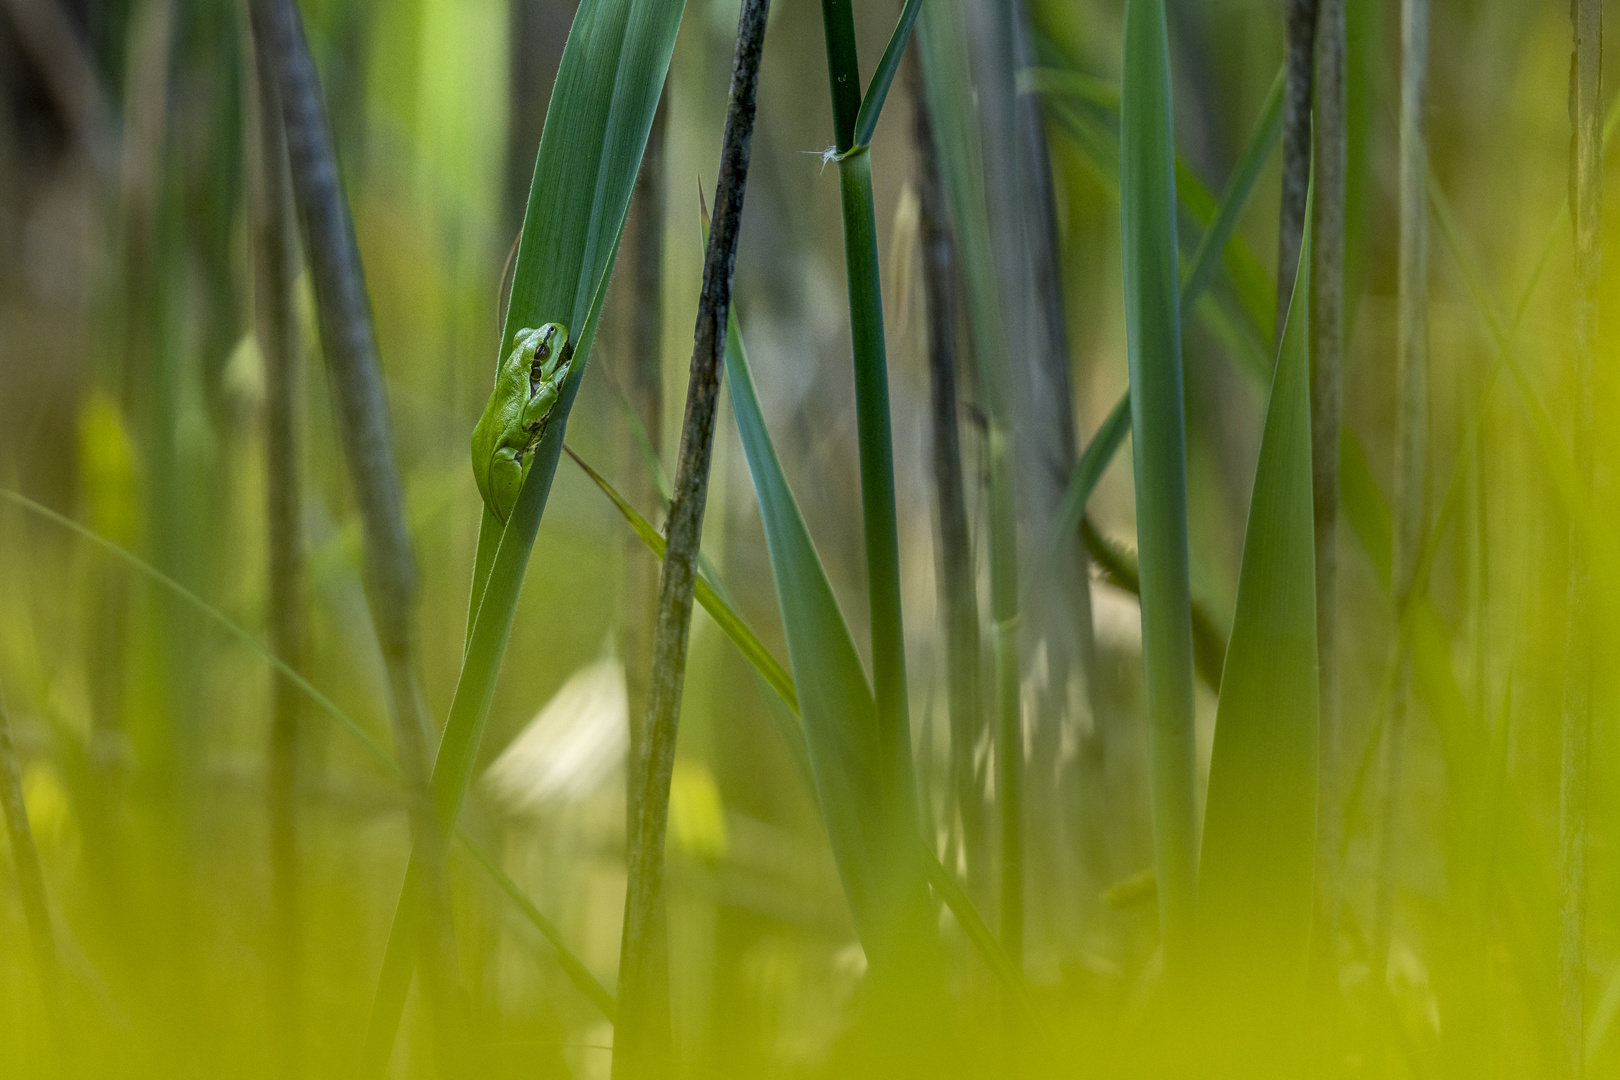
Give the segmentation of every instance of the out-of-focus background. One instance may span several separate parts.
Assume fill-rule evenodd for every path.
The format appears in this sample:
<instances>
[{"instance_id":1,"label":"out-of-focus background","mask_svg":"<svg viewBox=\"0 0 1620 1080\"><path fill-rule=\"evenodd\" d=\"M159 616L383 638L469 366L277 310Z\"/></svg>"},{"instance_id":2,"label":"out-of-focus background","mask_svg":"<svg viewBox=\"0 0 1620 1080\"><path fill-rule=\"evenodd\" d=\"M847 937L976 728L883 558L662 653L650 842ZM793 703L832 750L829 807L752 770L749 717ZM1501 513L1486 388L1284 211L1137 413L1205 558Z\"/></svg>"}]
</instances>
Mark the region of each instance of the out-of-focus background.
<instances>
[{"instance_id":1,"label":"out-of-focus background","mask_svg":"<svg viewBox=\"0 0 1620 1080\"><path fill-rule=\"evenodd\" d=\"M1496 374L1494 341L1439 226L1432 227L1430 497L1460 491L1429 585L1438 623L1418 679L1400 790L1384 793L1378 747L1394 630L1387 535L1341 527L1339 649L1348 782L1342 979L1353 1024L1394 1002L1400 1039L1353 1059L1359 1075L1430 1076L1443 1058L1449 979L1484 970L1494 1059L1501 1076L1549 1073L1556 1056L1554 847L1563 636L1564 512L1543 445L1568 434L1571 264L1566 217L1568 16L1559 4L1498 0L1433 5L1431 165L1487 304L1507 319L1559 227L1517 333L1518 380ZM217 0L0 0L0 483L132 552L261 641L266 619L264 368L254 336L249 231L251 57L242 5ZM0 501L0 676L74 1006L84 1076L272 1076L282 1060L269 1000L276 961L264 793L271 673L262 656L180 593L19 501ZM419 658L429 715L442 723L460 664L479 507L467 446L491 383L504 266L517 234L553 76L574 11L567 0L307 0L301 7L320 70L369 285L420 580ZM799 780L748 665L703 613L696 614L670 815L670 946L679 1051L693 1076L827 1076L864 963L813 800ZM622 920L626 719L647 672L624 668L626 627L648 611L636 591L655 565L601 491L564 459L538 536L465 817L597 977L612 986ZM1076 1075L1123 1037L1157 944L1136 597L1095 572L1087 589L1096 657L1088 680L1061 634L1027 644L1023 660L1029 818L1027 976L1073 1037ZM773 437L859 646L866 649L866 601L843 249L819 6L778 0L771 13L736 276L738 311ZM575 450L661 521L649 463L628 417L627 383L639 363L663 376L658 457L674 462L700 274L699 194L714 187L738 4L689 0L666 91L662 343L656 359L629 355L636 306L624 255L567 437ZM307 1074L345 1074L366 1016L409 845L396 780L313 706L304 713L298 796L304 925L300 1056ZM884 275L913 723L922 794L950 851L945 653L935 586L936 543L910 79L901 74L871 152ZM1345 419L1355 438L1346 498L1392 490L1394 405L1396 4L1348 0L1351 147ZM460 854L451 862L460 944L492 1075L607 1076L612 1029L560 970L553 949ZM359 537L306 284L300 281L309 680L386 746L382 666L361 587ZM1272 326L1231 329L1237 290L1223 278L1212 289L1218 317L1189 321L1186 354L1193 590L1218 627L1229 627L1266 389L1248 354ZM1054 109L1047 123L1069 344L1070 401L1019 415L1021 435L1048 423L1081 446L1127 386L1116 177ZM1282 3L1270 0L1171 0L1178 150L1211 192L1224 188L1282 60ZM1499 725L1507 805L1480 967L1451 955L1447 709L1463 724ZM1589 1051L1595 1072L1620 1066L1614 756L1611 638L1600 634L1591 827ZM703 547L736 605L778 657L786 656L752 483L723 405ZM51 1054L47 1012L29 957L13 861L0 866L0 1074L31 1076ZM1118 82L1123 10L1117 0L1030 0L1036 66ZM1238 228L1265 275L1274 276L1279 182L1271 157ZM964 374L962 418L969 519L984 564L983 419ZM1099 532L1134 548L1131 470L1121 454L1090 505ZM861 1L855 11L866 72L882 50L900 5ZM1367 958L1385 875L1394 911L1388 963ZM426 1059L427 1023L411 1007L395 1066ZM1600 360L1599 462L1615 387ZM956 932L954 979L985 979ZM1200 746L1206 765L1215 699L1200 687ZM1392 855L1380 862L1384 799L1395 798Z\"/></svg>"}]
</instances>

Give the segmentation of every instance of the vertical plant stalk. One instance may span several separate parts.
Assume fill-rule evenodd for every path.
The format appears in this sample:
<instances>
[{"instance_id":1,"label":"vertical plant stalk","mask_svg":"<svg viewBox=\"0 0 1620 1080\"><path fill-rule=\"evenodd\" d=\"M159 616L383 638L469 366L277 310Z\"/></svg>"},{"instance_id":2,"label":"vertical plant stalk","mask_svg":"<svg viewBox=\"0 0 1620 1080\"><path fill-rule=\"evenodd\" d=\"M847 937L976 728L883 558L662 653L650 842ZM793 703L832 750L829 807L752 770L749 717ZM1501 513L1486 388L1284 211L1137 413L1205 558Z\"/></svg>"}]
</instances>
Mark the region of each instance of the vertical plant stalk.
<instances>
[{"instance_id":1,"label":"vertical plant stalk","mask_svg":"<svg viewBox=\"0 0 1620 1080\"><path fill-rule=\"evenodd\" d=\"M997 739L997 798L1001 811L1000 943L1014 964L1022 971L1024 908L1023 789L1024 741L1019 673L1018 634L1020 625L1016 541L1016 512L1013 481L1014 460L1012 427L1003 392L1000 405L993 405L988 435L989 506L991 559L991 587ZM990 361L981 360L981 388L993 379L983 369Z\"/></svg>"},{"instance_id":2,"label":"vertical plant stalk","mask_svg":"<svg viewBox=\"0 0 1620 1080\"><path fill-rule=\"evenodd\" d=\"M0 689L0 800L3 804L16 881L50 1021L59 1041L68 1035L61 1014L61 966L46 894L43 872L28 817L18 761L12 740L9 713ZM65 1052L68 1047L63 1041L58 1049Z\"/></svg>"},{"instance_id":3,"label":"vertical plant stalk","mask_svg":"<svg viewBox=\"0 0 1620 1080\"><path fill-rule=\"evenodd\" d=\"M1035 396L1043 398L1055 416L1048 422L1059 438L1044 463L1049 472L1049 504L1043 508L1039 536L1051 531L1076 461L1075 405L1061 263L1058 211L1045 125L1038 95L1027 91L1019 93L1016 107L1026 215L1026 241L1034 279L1044 347L1036 350L1038 387ZM1086 684L1087 698L1095 715L1097 709L1094 637L1087 556L1082 545L1075 544L1073 552L1073 587L1067 590L1062 602L1073 605L1074 647ZM1020 71L1037 65L1027 1L1016 5L1012 21L1015 61Z\"/></svg>"},{"instance_id":4,"label":"vertical plant stalk","mask_svg":"<svg viewBox=\"0 0 1620 1080\"><path fill-rule=\"evenodd\" d=\"M1282 137L1283 146L1279 222L1275 335L1280 339L1297 268L1305 219L1312 158L1312 99L1319 0L1286 0L1285 21L1285 80Z\"/></svg>"},{"instance_id":5,"label":"vertical plant stalk","mask_svg":"<svg viewBox=\"0 0 1620 1080\"><path fill-rule=\"evenodd\" d=\"M303 667L305 652L305 616L301 494L302 433L300 411L302 376L293 299L292 228L281 111L265 39L251 34L255 61L248 71L252 144L251 215L254 292L254 329L264 364L266 384L265 432L269 622L269 649L295 671ZM298 765L303 694L292 681L273 673L267 774L267 803L273 910L272 1004L283 1075L299 1073L302 1014L302 946L297 821Z\"/></svg>"},{"instance_id":6,"label":"vertical plant stalk","mask_svg":"<svg viewBox=\"0 0 1620 1080\"><path fill-rule=\"evenodd\" d=\"M628 848L628 876L618 984L619 1011L612 1071L616 1080L665 1075L671 1048L666 945L662 934L664 845L698 557L707 495L721 373L767 15L769 0L745 0L741 10L715 199L714 220L706 250L681 444L666 536L641 756L634 769L645 781L639 800L640 811Z\"/></svg>"},{"instance_id":7,"label":"vertical plant stalk","mask_svg":"<svg viewBox=\"0 0 1620 1080\"><path fill-rule=\"evenodd\" d=\"M627 280L631 293L624 390L636 422L655 456L662 442L662 270L665 223L665 140L668 94L666 89L656 110L635 186L630 224L632 261ZM621 601L619 644L627 675L630 771L627 777L626 819L627 837L635 831L644 779L634 772L642 759L643 726L658 598L657 563L645 554L640 539L627 536ZM628 493L636 506L657 506L660 496L653 472L641 461L643 449L628 421L620 449L625 463L624 475L634 478Z\"/></svg>"},{"instance_id":8,"label":"vertical plant stalk","mask_svg":"<svg viewBox=\"0 0 1620 1080\"><path fill-rule=\"evenodd\" d=\"M1017 3L968 0L961 3L969 65L955 77L970 79L974 88L989 247L987 270L1002 284L997 293L1005 351L977 358L980 394L989 421L986 440L996 713L995 794L1000 827L999 941L1015 965L1022 966L1028 907L1029 849L1033 840L1037 869L1043 879L1057 877L1045 859L1040 826L1053 825L1055 802L1036 777L1033 793L1027 790L1026 761L1058 726L1049 693L1035 693L1030 744L1026 746L1018 672L1025 606L1016 595L1010 608L1004 593L1006 566L1015 567L1019 504L1039 533L1054 498L1052 467L1044 455L1073 445L1073 431L1062 432L1064 413L1053 407L1054 394L1035 389L1047 373L1050 325L1041 310L1027 232L1028 195L1022 109L1016 90L1015 23L1022 21ZM1029 636L1032 645L1046 638L1051 675L1067 676L1067 648L1050 633L1069 612L1056 610L1062 603L1036 605ZM1006 419L1015 407L1022 422L1016 431ZM1068 568L1054 563L1049 580L1059 579ZM1032 805L1037 828L1028 829ZM1050 751L1035 760L1054 760Z\"/></svg>"},{"instance_id":9,"label":"vertical plant stalk","mask_svg":"<svg viewBox=\"0 0 1620 1080\"><path fill-rule=\"evenodd\" d=\"M1009 407L1016 416L1014 469L1016 513L1031 538L1050 535L1075 461L1074 398L1058 245L1056 204L1039 96L1017 90L1017 73L1037 64L1025 3L971 3L975 65L982 121L986 191L1009 346L1000 377L1010 386ZM1008 761L1021 767L1021 839L1027 853L1019 873L1021 901L1004 907L1005 945L1017 960L1029 910L1035 911L1055 941L1069 943L1076 926L1072 904L1063 895L1074 886L1079 853L1066 831L1059 746L1066 724L1083 726L1087 717L1066 715L1093 690L1093 636L1086 552L1069 531L1042 574L1044 589L1020 596L1019 614L1023 655L1045 654L1044 679L1036 675L1027 759ZM1094 742L1084 760L1096 761ZM1084 693L1069 692L1077 679ZM1016 537L1017 521L1007 535Z\"/></svg>"},{"instance_id":10,"label":"vertical plant stalk","mask_svg":"<svg viewBox=\"0 0 1620 1080\"><path fill-rule=\"evenodd\" d=\"M1563 707L1560 776L1559 996L1564 1075L1573 1080L1583 1075L1585 1064L1585 950L1587 797L1592 720L1593 632L1590 599L1592 554L1585 535L1572 520L1569 533L1568 638ZM1598 293L1601 267L1601 75L1602 7L1600 0L1572 0L1573 44L1569 108L1573 129L1570 188L1575 237L1575 387L1574 460L1583 496L1591 500L1594 448L1595 355L1599 329Z\"/></svg>"},{"instance_id":11,"label":"vertical plant stalk","mask_svg":"<svg viewBox=\"0 0 1620 1080\"><path fill-rule=\"evenodd\" d=\"M824 0L822 5L838 159L853 353L860 476L872 648L873 683L882 765L889 780L881 789L893 799L914 800L898 548L898 530L876 222L868 145L855 145L856 123L863 102L850 0ZM909 805L886 807L886 821L908 820L916 811Z\"/></svg>"},{"instance_id":12,"label":"vertical plant stalk","mask_svg":"<svg viewBox=\"0 0 1620 1080\"><path fill-rule=\"evenodd\" d=\"M1197 852L1193 710L1193 657L1186 496L1185 423L1179 312L1172 107L1167 36L1163 0L1129 0L1126 10L1124 75L1121 120L1121 199L1124 282L1138 535L1141 611L1155 857L1164 969L1173 996L1183 988L1192 949Z\"/></svg>"},{"instance_id":13,"label":"vertical plant stalk","mask_svg":"<svg viewBox=\"0 0 1620 1080\"><path fill-rule=\"evenodd\" d=\"M416 863L421 867L422 903L418 924L425 982L439 1035L438 1051L444 1063L454 1062L463 1029L443 832L433 808L428 786L427 724L414 666L414 637L411 622L415 596L415 571L389 429L388 412L362 267L316 72L295 0L251 0L254 36L265 41L281 104L290 171L315 297L321 340L336 408L339 433L363 525L367 596L387 675L391 714Z\"/></svg>"},{"instance_id":14,"label":"vertical plant stalk","mask_svg":"<svg viewBox=\"0 0 1620 1080\"><path fill-rule=\"evenodd\" d=\"M938 550L937 589L945 621L947 681L953 798L959 815L966 875L976 903L990 898L984 786L973 757L983 730L981 687L981 644L976 579L963 483L956 379L958 326L956 254L919 62L911 65L919 193L923 283L927 316L931 414L931 469L936 497Z\"/></svg>"},{"instance_id":15,"label":"vertical plant stalk","mask_svg":"<svg viewBox=\"0 0 1620 1080\"><path fill-rule=\"evenodd\" d=\"M1311 230L1310 373L1316 609L1319 693L1319 763L1316 931L1313 935L1313 980L1331 994L1336 993L1336 931L1338 915L1338 850L1342 828L1339 789L1340 745L1338 708L1336 586L1339 441L1341 432L1344 331L1345 206L1348 144L1344 0L1318 0L1314 149L1315 164Z\"/></svg>"},{"instance_id":16,"label":"vertical plant stalk","mask_svg":"<svg viewBox=\"0 0 1620 1080\"><path fill-rule=\"evenodd\" d=\"M987 420L986 444L995 725L996 801L1000 816L1000 934L1004 951L1020 964L1023 930L1023 740L1019 674L1019 596L1013 419L1004 306L986 192L981 133L971 89L963 76L971 64L962 13L951 6L929 5L922 15L921 49L927 93L940 136L935 145L961 256L980 401Z\"/></svg>"},{"instance_id":17,"label":"vertical plant stalk","mask_svg":"<svg viewBox=\"0 0 1620 1080\"><path fill-rule=\"evenodd\" d=\"M1404 623L1417 579L1427 515L1427 444L1428 440L1427 211L1425 121L1428 69L1428 0L1403 0L1398 172L1400 220L1398 267L1397 388L1392 586L1398 620ZM1384 788L1381 815L1381 839L1373 929L1373 967L1380 974L1376 986L1385 986L1393 920L1394 864L1404 766L1405 727L1412 680L1411 660L1398 634L1397 674L1384 733Z\"/></svg>"}]
</instances>

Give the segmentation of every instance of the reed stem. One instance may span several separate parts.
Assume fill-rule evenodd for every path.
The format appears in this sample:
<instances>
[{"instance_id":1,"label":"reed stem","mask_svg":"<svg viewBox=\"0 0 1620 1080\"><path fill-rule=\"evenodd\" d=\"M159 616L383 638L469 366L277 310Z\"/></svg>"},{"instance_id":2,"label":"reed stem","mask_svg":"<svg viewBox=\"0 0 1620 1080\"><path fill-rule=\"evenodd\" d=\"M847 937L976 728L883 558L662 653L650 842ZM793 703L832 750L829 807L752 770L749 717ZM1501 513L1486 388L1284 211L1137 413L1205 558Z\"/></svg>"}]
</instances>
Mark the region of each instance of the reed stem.
<instances>
[{"instance_id":1,"label":"reed stem","mask_svg":"<svg viewBox=\"0 0 1620 1080\"><path fill-rule=\"evenodd\" d=\"M920 239L928 334L931 417L930 464L936 499L938 566L936 576L940 607L944 615L953 799L960 821L966 876L976 903L990 899L985 784L973 756L985 728L981 692L981 643L977 589L962 472L957 383L958 319L956 248L950 229L934 133L925 94L920 63L911 64L920 211Z\"/></svg>"},{"instance_id":2,"label":"reed stem","mask_svg":"<svg viewBox=\"0 0 1620 1080\"><path fill-rule=\"evenodd\" d=\"M1342 810L1339 795L1340 743L1338 697L1337 534L1344 342L1345 207L1348 146L1344 0L1319 0L1317 24L1314 151L1315 156L1311 232L1311 305L1309 314L1316 611L1319 693L1319 759L1316 932L1313 936L1313 969L1315 984L1336 995L1336 946L1339 882L1338 857Z\"/></svg>"},{"instance_id":3,"label":"reed stem","mask_svg":"<svg viewBox=\"0 0 1620 1080\"><path fill-rule=\"evenodd\" d=\"M1275 340L1280 341L1297 268L1305 220L1312 159L1312 105L1319 0L1285 0L1285 81L1282 127L1283 157L1279 219Z\"/></svg>"},{"instance_id":4,"label":"reed stem","mask_svg":"<svg viewBox=\"0 0 1620 1080\"><path fill-rule=\"evenodd\" d=\"M459 1065L464 1023L445 854L446 840L429 792L428 729L415 668L412 616L416 590L414 562L389 428L389 418L364 275L317 74L295 0L251 0L254 34L266 42L282 109L290 172L314 294L322 347L333 392L339 432L363 526L367 596L386 671L390 709L422 898L420 932L424 975L438 1030L438 1054L447 1071ZM386 1066L386 1050L379 1039L370 1039L373 1067Z\"/></svg>"},{"instance_id":5,"label":"reed stem","mask_svg":"<svg viewBox=\"0 0 1620 1080\"><path fill-rule=\"evenodd\" d=\"M1428 0L1403 0L1401 86L1398 165L1400 224L1398 267L1397 390L1392 591L1399 623L1403 626L1418 584L1427 514L1428 385L1427 268L1428 260L1425 122L1428 70ZM1404 634L1397 634L1396 679L1385 728L1384 779L1379 860L1373 932L1373 962L1380 988L1385 985L1394 916L1394 881L1404 769L1406 719L1411 691L1412 663Z\"/></svg>"},{"instance_id":6,"label":"reed stem","mask_svg":"<svg viewBox=\"0 0 1620 1080\"><path fill-rule=\"evenodd\" d=\"M635 506L656 506L661 498L655 473L643 460L642 438L655 457L662 443L662 330L665 158L668 100L667 87L656 110L636 183L629 223L631 264L625 283L629 286L629 329L625 351L625 397L634 417L626 417L625 429L639 424L640 431L626 430L621 441L621 456L632 485L627 493ZM657 562L645 556L639 537L626 537L624 576L620 601L619 647L626 671L629 728L629 762L640 764L659 590ZM626 836L633 835L639 815L639 799L646 780L631 770L626 779Z\"/></svg>"},{"instance_id":7,"label":"reed stem","mask_svg":"<svg viewBox=\"0 0 1620 1080\"><path fill-rule=\"evenodd\" d=\"M251 213L255 335L263 358L266 386L265 437L269 647L292 669L301 670L305 657L304 561L302 543L302 422L300 411L302 368L293 298L292 224L280 103L266 40L251 34L255 63L248 65L252 142ZM302 945L297 807L299 749L303 694L291 681L273 673L266 792L274 915L273 1006L280 1029L278 1040L283 1074L291 1077L300 1071L302 1014Z\"/></svg>"},{"instance_id":8,"label":"reed stem","mask_svg":"<svg viewBox=\"0 0 1620 1080\"><path fill-rule=\"evenodd\" d=\"M852 337L860 480L872 650L872 673L884 794L896 804L884 807L884 820L892 824L916 819L899 563L899 547L889 394L876 223L869 146L854 144L862 94L850 0L822 0L838 157L847 287Z\"/></svg>"},{"instance_id":9,"label":"reed stem","mask_svg":"<svg viewBox=\"0 0 1620 1080\"><path fill-rule=\"evenodd\" d=\"M636 827L628 845L628 876L620 960L617 1027L613 1067L615 1079L668 1075L671 1049L667 948L663 931L663 854L698 557L707 496L716 416L741 219L769 0L744 0L740 17L716 192L714 219L706 250L680 450L666 536L641 755L634 769L643 779Z\"/></svg>"}]
</instances>

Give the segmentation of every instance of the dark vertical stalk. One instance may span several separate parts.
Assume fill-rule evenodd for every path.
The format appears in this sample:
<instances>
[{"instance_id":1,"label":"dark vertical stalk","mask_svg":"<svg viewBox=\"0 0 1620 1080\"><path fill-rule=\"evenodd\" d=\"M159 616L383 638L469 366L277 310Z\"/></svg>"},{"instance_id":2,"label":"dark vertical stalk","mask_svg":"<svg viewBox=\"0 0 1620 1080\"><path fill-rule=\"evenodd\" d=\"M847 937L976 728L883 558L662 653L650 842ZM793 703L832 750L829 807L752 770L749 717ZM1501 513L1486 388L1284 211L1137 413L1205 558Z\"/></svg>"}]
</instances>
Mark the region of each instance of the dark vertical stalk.
<instances>
[{"instance_id":1,"label":"dark vertical stalk","mask_svg":"<svg viewBox=\"0 0 1620 1080\"><path fill-rule=\"evenodd\" d=\"M61 1004L61 968L45 888L44 879L24 800L19 766L11 735L10 720L3 693L0 689L0 801L3 805L17 884L38 972L51 1022L58 1029L52 1033L59 1038L67 1036L59 1011Z\"/></svg>"},{"instance_id":2,"label":"dark vertical stalk","mask_svg":"<svg viewBox=\"0 0 1620 1080\"><path fill-rule=\"evenodd\" d=\"M1282 136L1283 149L1282 184L1279 218L1276 317L1275 332L1280 340L1298 261L1304 227L1312 156L1311 143L1314 54L1319 0L1286 0L1285 25L1285 81Z\"/></svg>"},{"instance_id":3,"label":"dark vertical stalk","mask_svg":"<svg viewBox=\"0 0 1620 1080\"><path fill-rule=\"evenodd\" d=\"M662 443L662 271L664 232L665 139L668 95L667 88L655 113L635 187L629 225L631 261L626 283L630 288L629 336L625 353L625 393L635 421L655 455ZM657 562L648 556L640 539L632 534L626 538L620 617L619 646L626 670L630 734L629 762L639 765L658 595ZM657 506L660 495L655 477L643 461L637 433L627 430L621 442L622 474L628 478L626 495L637 506ZM632 835L639 816L639 797L645 781L632 770L627 776L626 835Z\"/></svg>"},{"instance_id":4,"label":"dark vertical stalk","mask_svg":"<svg viewBox=\"0 0 1620 1080\"><path fill-rule=\"evenodd\" d=\"M1559 996L1564 1075L1572 1080L1584 1074L1585 1058L1584 1024L1587 796L1592 722L1592 626L1589 605L1592 553L1581 527L1571 522L1569 539L1568 640L1563 706L1560 781ZM1574 224L1576 289L1574 329L1576 351L1574 441L1575 464L1584 495L1592 496L1595 358L1599 327L1598 293L1601 263L1601 75L1602 7L1600 0L1572 0L1573 47L1569 108L1574 134L1571 147L1570 194Z\"/></svg>"},{"instance_id":5,"label":"dark vertical stalk","mask_svg":"<svg viewBox=\"0 0 1620 1080\"><path fill-rule=\"evenodd\" d=\"M1427 513L1428 376L1426 147L1424 113L1426 108L1428 68L1428 0L1402 0L1402 64L1398 163L1400 222L1398 282L1397 394L1392 590L1402 631L1397 637L1397 676L1384 733L1384 786L1373 940L1373 964L1380 977L1375 985L1384 986L1393 922L1394 857L1398 846L1399 806L1404 769L1405 724L1413 673L1404 631L1416 578Z\"/></svg>"},{"instance_id":6,"label":"dark vertical stalk","mask_svg":"<svg viewBox=\"0 0 1620 1080\"><path fill-rule=\"evenodd\" d=\"M456 1048L463 1032L443 830L434 811L428 788L427 723L415 670L412 616L415 594L415 571L389 429L388 411L362 266L316 71L295 0L251 0L254 36L264 41L282 109L291 179L315 296L321 340L336 408L339 433L363 525L367 596L386 671L396 745L424 903L419 924L425 981L438 1026L440 1057L447 1066L459 1058Z\"/></svg>"},{"instance_id":7,"label":"dark vertical stalk","mask_svg":"<svg viewBox=\"0 0 1620 1080\"><path fill-rule=\"evenodd\" d=\"M696 572L708 486L722 365L769 0L745 0L740 15L727 115L716 188L714 221L706 250L681 444L666 537L641 756L634 769L644 780L638 819L628 845L628 876L618 984L618 1017L613 1064L614 1078L667 1076L671 1043L666 948L662 933L664 845Z\"/></svg>"},{"instance_id":8,"label":"dark vertical stalk","mask_svg":"<svg viewBox=\"0 0 1620 1080\"><path fill-rule=\"evenodd\" d=\"M958 315L955 248L919 62L911 65L920 208L920 237L927 320L931 403L931 471L936 495L937 539L937 590L945 622L948 708L950 719L952 799L959 815L967 875L976 903L990 899L984 785L973 758L984 727L981 692L981 643L976 579L963 483L956 379Z\"/></svg>"},{"instance_id":9,"label":"dark vertical stalk","mask_svg":"<svg viewBox=\"0 0 1620 1080\"><path fill-rule=\"evenodd\" d=\"M1317 854L1317 931L1313 936L1313 965L1318 985L1333 993L1336 983L1336 940L1340 823L1339 746L1336 603L1338 468L1342 405L1342 362L1344 342L1344 279L1347 124L1344 0L1318 0L1314 167L1310 327L1313 499L1319 698L1319 820Z\"/></svg>"},{"instance_id":10,"label":"dark vertical stalk","mask_svg":"<svg viewBox=\"0 0 1620 1080\"><path fill-rule=\"evenodd\" d=\"M292 224L280 103L264 39L252 34L255 63L247 66L252 92L250 101L251 217L254 294L254 329L264 363L266 386L265 433L269 617L270 650L294 670L302 669L305 652L304 566L301 521L302 438L300 408L302 376L293 299ZM273 910L272 1007L282 1075L295 1076L301 1071L302 989L302 944L296 800L303 693L289 680L273 673L267 787Z\"/></svg>"}]
</instances>

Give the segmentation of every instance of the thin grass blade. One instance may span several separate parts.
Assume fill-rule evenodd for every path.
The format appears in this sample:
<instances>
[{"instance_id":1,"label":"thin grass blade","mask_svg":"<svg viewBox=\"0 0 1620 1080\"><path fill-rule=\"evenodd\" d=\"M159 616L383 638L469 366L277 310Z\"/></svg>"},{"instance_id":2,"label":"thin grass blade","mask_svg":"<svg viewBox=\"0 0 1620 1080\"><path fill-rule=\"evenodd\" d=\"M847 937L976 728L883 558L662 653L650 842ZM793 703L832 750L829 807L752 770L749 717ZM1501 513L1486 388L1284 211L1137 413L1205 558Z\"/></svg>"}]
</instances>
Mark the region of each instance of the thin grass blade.
<instances>
[{"instance_id":1,"label":"thin grass blade","mask_svg":"<svg viewBox=\"0 0 1620 1080\"><path fill-rule=\"evenodd\" d=\"M384 768L397 775L398 766L387 750L335 702L261 641L226 614L127 549L79 523L19 493L0 488L0 496L90 542L209 619L265 661L276 672L311 701ZM566 975L612 1020L613 999L566 944L553 923L542 914L478 843L457 827L456 836L501 889L558 952L559 961Z\"/></svg>"},{"instance_id":2,"label":"thin grass blade","mask_svg":"<svg viewBox=\"0 0 1620 1080\"><path fill-rule=\"evenodd\" d=\"M855 122L854 146L859 147L870 145L888 92L898 69L921 7L921 0L906 0L894 31L863 98Z\"/></svg>"}]
</instances>

